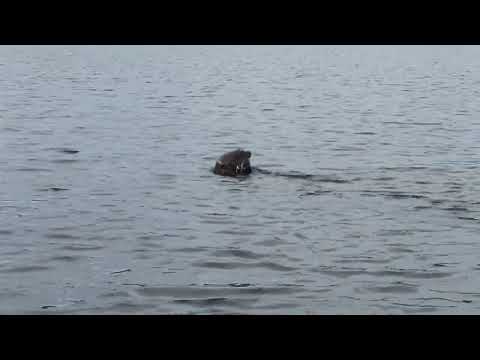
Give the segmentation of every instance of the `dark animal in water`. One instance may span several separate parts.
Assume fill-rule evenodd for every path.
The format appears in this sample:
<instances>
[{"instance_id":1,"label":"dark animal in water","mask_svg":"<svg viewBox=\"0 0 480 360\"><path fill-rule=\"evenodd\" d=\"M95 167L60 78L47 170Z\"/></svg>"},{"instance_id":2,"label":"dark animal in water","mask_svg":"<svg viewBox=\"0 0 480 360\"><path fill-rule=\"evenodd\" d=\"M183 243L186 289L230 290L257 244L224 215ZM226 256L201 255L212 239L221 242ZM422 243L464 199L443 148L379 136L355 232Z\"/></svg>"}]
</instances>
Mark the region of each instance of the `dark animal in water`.
<instances>
[{"instance_id":1,"label":"dark animal in water","mask_svg":"<svg viewBox=\"0 0 480 360\"><path fill-rule=\"evenodd\" d=\"M251 152L239 149L226 153L219 158L216 162L214 170L213 170L215 174L226 176L231 176L246 175L250 174L252 170L250 164L249 160L251 156Z\"/></svg>"}]
</instances>

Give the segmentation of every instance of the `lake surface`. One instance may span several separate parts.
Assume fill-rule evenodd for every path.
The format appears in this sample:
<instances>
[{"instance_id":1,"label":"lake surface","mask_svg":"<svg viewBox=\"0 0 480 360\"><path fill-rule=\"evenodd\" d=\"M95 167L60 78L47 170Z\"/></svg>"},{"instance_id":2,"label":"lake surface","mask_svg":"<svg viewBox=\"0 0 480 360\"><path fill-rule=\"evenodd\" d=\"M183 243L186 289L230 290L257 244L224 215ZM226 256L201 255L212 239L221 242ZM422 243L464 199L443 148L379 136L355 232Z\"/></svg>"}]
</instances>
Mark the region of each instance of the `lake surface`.
<instances>
[{"instance_id":1,"label":"lake surface","mask_svg":"<svg viewBox=\"0 0 480 360\"><path fill-rule=\"evenodd\" d=\"M201 314L480 314L480 115L480 46L0 46L0 314L108 314L112 313ZM245 178L225 178L211 173L216 157L240 147L252 152L251 165L262 169Z\"/></svg>"}]
</instances>

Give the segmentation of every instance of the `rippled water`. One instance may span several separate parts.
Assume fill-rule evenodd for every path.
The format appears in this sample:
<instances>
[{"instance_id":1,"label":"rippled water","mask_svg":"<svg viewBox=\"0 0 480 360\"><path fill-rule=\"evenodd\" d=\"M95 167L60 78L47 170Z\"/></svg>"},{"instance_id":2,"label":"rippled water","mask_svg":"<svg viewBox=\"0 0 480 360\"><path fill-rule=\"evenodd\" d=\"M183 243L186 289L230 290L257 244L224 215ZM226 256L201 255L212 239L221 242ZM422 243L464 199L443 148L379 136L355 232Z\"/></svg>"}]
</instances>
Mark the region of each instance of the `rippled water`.
<instances>
[{"instance_id":1,"label":"rippled water","mask_svg":"<svg viewBox=\"0 0 480 360\"><path fill-rule=\"evenodd\" d=\"M4 313L325 314L480 313L480 217L478 140L480 136L480 46L1 46L0 51L0 312ZM239 146L252 152L253 175L245 178L224 178L211 173L216 157Z\"/></svg>"}]
</instances>

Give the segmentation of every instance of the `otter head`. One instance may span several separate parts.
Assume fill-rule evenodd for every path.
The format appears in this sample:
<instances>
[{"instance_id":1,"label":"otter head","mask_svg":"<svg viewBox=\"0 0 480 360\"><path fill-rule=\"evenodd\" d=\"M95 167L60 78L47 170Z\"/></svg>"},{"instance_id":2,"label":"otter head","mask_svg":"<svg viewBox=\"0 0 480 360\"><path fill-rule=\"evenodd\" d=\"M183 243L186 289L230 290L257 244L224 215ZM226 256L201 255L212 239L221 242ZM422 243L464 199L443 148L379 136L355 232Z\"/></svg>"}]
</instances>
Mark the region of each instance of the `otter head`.
<instances>
[{"instance_id":1,"label":"otter head","mask_svg":"<svg viewBox=\"0 0 480 360\"><path fill-rule=\"evenodd\" d=\"M251 156L251 152L239 149L234 151L226 153L219 158L215 164L214 173L225 176L231 176L246 175L251 173L251 169L249 160Z\"/></svg>"}]
</instances>

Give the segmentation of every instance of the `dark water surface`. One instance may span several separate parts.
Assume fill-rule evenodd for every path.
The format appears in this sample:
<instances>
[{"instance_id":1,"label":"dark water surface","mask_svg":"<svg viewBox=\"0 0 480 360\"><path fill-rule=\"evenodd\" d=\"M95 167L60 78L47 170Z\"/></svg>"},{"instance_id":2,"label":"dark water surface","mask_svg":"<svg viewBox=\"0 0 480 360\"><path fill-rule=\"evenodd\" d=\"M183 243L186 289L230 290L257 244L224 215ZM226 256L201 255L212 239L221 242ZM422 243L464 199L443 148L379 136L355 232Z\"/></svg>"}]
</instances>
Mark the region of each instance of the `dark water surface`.
<instances>
[{"instance_id":1,"label":"dark water surface","mask_svg":"<svg viewBox=\"0 0 480 360\"><path fill-rule=\"evenodd\" d=\"M480 115L480 46L13 46L1 46L0 55L0 313L21 313L304 314L387 314L480 313L480 176L479 163ZM252 165L260 169L247 178L223 178L210 173L217 156L241 146L252 152Z\"/></svg>"}]
</instances>

